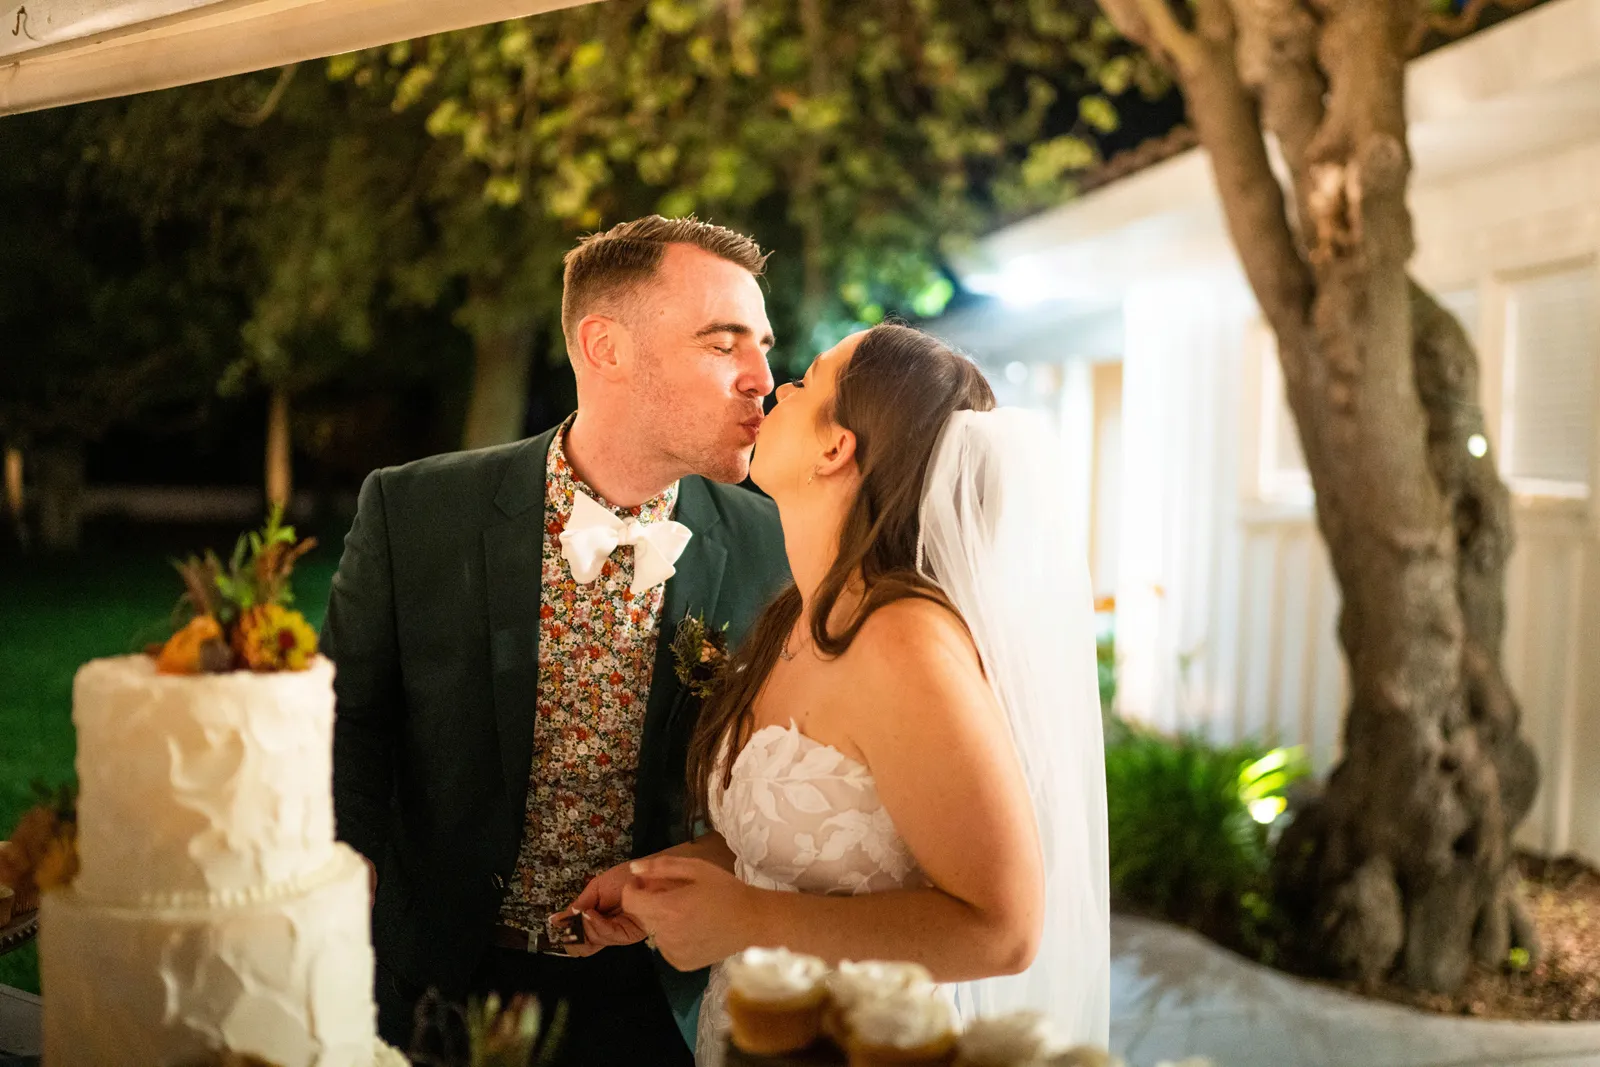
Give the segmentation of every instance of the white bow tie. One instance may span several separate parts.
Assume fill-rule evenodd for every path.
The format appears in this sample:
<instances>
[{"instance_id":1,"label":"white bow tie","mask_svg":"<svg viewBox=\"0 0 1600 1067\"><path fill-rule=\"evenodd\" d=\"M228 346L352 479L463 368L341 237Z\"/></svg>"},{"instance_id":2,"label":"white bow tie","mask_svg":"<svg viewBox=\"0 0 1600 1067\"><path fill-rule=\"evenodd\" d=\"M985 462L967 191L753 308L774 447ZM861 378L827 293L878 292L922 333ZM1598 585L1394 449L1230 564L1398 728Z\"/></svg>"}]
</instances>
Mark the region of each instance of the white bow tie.
<instances>
[{"instance_id":1,"label":"white bow tie","mask_svg":"<svg viewBox=\"0 0 1600 1067\"><path fill-rule=\"evenodd\" d=\"M622 544L635 547L634 576L631 587L633 594L641 594L675 575L675 564L691 538L693 532L683 524L667 519L643 525L634 518L621 519L582 491L576 491L571 515L560 537L563 555L578 585L587 584L598 578L608 557Z\"/></svg>"}]
</instances>

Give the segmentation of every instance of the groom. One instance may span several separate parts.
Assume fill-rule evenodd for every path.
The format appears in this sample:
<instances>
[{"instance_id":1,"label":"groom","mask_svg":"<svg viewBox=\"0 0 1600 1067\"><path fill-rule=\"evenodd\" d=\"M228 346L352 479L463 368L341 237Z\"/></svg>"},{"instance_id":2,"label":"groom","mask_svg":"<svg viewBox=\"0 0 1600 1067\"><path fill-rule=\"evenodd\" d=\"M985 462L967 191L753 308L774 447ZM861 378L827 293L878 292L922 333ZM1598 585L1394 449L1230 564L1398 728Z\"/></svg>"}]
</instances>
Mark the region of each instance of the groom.
<instances>
[{"instance_id":1,"label":"groom","mask_svg":"<svg viewBox=\"0 0 1600 1067\"><path fill-rule=\"evenodd\" d=\"M718 226L651 216L585 239L566 257L562 317L578 391L578 411L558 428L516 444L426 459L368 476L333 586L321 643L337 667L334 784L338 835L368 859L374 881L373 921L380 1031L391 1044L409 1045L415 1001L432 985L454 999L473 992L535 992L548 1010L565 1000L570 1011L561 1064L687 1064L704 974L677 973L643 944L574 959L549 942L545 920L577 897L590 878L626 860L683 842L685 750L699 707L677 678L671 638L689 615L737 640L788 576L777 515L769 501L732 484L744 479L772 377L765 356L773 342L759 282L765 258L752 240Z\"/></svg>"}]
</instances>

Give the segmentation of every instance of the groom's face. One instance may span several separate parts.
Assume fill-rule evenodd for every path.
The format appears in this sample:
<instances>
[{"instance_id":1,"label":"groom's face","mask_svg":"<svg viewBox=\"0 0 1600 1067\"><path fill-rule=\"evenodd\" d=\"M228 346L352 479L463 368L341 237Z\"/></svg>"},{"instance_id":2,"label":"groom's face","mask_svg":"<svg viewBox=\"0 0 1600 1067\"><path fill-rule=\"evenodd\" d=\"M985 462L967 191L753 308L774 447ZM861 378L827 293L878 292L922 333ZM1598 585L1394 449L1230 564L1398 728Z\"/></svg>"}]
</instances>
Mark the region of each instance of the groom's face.
<instances>
[{"instance_id":1,"label":"groom's face","mask_svg":"<svg viewBox=\"0 0 1600 1067\"><path fill-rule=\"evenodd\" d=\"M745 479L763 410L762 400L774 387L766 356L774 342L758 280L742 267L686 244L669 247L653 283L638 297L632 330L637 344L636 370L631 379L631 408L656 447L685 470L730 484Z\"/></svg>"}]
</instances>

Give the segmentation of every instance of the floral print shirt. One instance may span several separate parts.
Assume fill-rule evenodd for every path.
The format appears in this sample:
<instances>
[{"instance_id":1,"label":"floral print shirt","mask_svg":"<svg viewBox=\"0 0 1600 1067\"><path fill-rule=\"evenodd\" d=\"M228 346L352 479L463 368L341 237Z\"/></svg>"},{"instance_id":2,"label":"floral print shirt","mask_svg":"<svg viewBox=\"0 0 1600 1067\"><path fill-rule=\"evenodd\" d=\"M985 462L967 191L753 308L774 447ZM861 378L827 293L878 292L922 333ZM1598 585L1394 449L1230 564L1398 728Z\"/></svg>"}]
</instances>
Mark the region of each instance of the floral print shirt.
<instances>
[{"instance_id":1,"label":"floral print shirt","mask_svg":"<svg viewBox=\"0 0 1600 1067\"><path fill-rule=\"evenodd\" d=\"M630 858L638 761L664 603L664 584L636 596L630 589L634 571L634 548L624 545L615 550L594 582L581 586L575 583L558 540L580 490L619 516L646 523L672 518L679 486L634 509L615 508L579 479L565 457L563 444L570 421L554 436L547 458L539 653L534 756L527 795L524 833L515 870L500 911L500 922L528 931L540 930L548 915L565 907L594 876Z\"/></svg>"}]
</instances>

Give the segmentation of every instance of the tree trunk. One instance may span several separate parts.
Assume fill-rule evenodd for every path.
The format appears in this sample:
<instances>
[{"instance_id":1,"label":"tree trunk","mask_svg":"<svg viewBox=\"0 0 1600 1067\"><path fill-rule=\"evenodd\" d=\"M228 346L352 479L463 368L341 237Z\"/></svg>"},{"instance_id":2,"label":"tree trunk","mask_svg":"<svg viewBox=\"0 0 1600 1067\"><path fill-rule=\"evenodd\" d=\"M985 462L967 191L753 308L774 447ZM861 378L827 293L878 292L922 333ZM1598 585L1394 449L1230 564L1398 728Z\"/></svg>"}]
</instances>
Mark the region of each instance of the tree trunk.
<instances>
[{"instance_id":1,"label":"tree trunk","mask_svg":"<svg viewBox=\"0 0 1600 1067\"><path fill-rule=\"evenodd\" d=\"M266 432L265 475L266 497L269 506L288 510L293 492L293 482L290 393L286 387L273 387L269 403Z\"/></svg>"},{"instance_id":2,"label":"tree trunk","mask_svg":"<svg viewBox=\"0 0 1600 1067\"><path fill-rule=\"evenodd\" d=\"M25 498L23 452L17 447L7 447L4 452L4 495L8 511L16 518L20 520L24 512Z\"/></svg>"},{"instance_id":3,"label":"tree trunk","mask_svg":"<svg viewBox=\"0 0 1600 1067\"><path fill-rule=\"evenodd\" d=\"M29 541L26 511L27 503L24 476L24 455L19 447L7 447L4 452L4 496L12 530L11 534L16 546L23 551L27 550Z\"/></svg>"},{"instance_id":4,"label":"tree trunk","mask_svg":"<svg viewBox=\"0 0 1600 1067\"><path fill-rule=\"evenodd\" d=\"M1297 815L1277 850L1280 899L1304 935L1303 949L1332 970L1373 982L1394 973L1415 988L1449 992L1461 984L1473 959L1498 966L1514 944L1536 949L1517 899L1511 833L1530 808L1539 777L1532 751L1517 733L1521 713L1500 669L1505 569L1511 546L1509 497L1491 456L1472 458L1467 439L1482 432L1475 356L1461 327L1406 274L1414 237L1405 197L1410 168L1404 113L1404 67L1419 8L1407 0L1196 0L1194 26L1185 25L1164 0L1101 0L1120 28L1167 59L1183 88L1191 117L1212 161L1228 224L1247 276L1278 341L1286 386L1316 495L1316 514L1342 594L1339 634L1352 679L1342 758L1319 799ZM1276 137L1293 182L1287 199L1268 163L1263 133Z\"/></svg>"},{"instance_id":5,"label":"tree trunk","mask_svg":"<svg viewBox=\"0 0 1600 1067\"><path fill-rule=\"evenodd\" d=\"M85 479L85 459L83 445L73 442L41 446L35 452L38 485L36 495L38 531L41 547L48 552L74 552L81 546L83 502Z\"/></svg>"},{"instance_id":6,"label":"tree trunk","mask_svg":"<svg viewBox=\"0 0 1600 1067\"><path fill-rule=\"evenodd\" d=\"M462 447L470 450L514 441L523 436L528 404L528 387L533 348L534 327L530 324L519 324L508 328L479 330L474 336L474 373Z\"/></svg>"}]
</instances>

